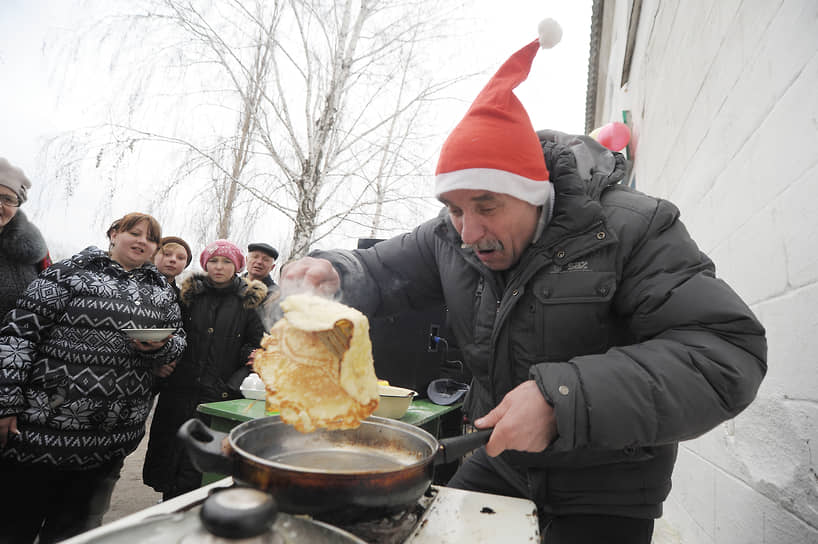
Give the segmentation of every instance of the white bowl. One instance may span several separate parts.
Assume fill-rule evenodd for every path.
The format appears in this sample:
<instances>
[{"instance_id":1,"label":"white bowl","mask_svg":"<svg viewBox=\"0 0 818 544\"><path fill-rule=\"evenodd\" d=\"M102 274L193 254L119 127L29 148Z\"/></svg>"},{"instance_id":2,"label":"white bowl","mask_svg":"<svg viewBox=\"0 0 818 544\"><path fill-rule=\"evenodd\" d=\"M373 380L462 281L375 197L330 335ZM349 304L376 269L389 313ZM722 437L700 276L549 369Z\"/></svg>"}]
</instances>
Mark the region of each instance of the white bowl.
<instances>
[{"instance_id":1,"label":"white bowl","mask_svg":"<svg viewBox=\"0 0 818 544\"><path fill-rule=\"evenodd\" d=\"M241 392L244 397L248 399L255 400L266 400L266 391L263 389L260 390L256 389L249 389L241 387Z\"/></svg>"},{"instance_id":2,"label":"white bowl","mask_svg":"<svg viewBox=\"0 0 818 544\"><path fill-rule=\"evenodd\" d=\"M257 373L251 373L246 377L245 377L240 386L241 392L245 398L256 400L266 400L266 391L263 383Z\"/></svg>"},{"instance_id":3,"label":"white bowl","mask_svg":"<svg viewBox=\"0 0 818 544\"><path fill-rule=\"evenodd\" d=\"M133 339L143 342L152 341L162 341L176 331L172 328L128 328L121 331Z\"/></svg>"},{"instance_id":4,"label":"white bowl","mask_svg":"<svg viewBox=\"0 0 818 544\"><path fill-rule=\"evenodd\" d=\"M412 401L413 397L417 395L417 391L400 387L378 384L379 400L379 405L373 413L375 416L399 419L405 415Z\"/></svg>"}]
</instances>

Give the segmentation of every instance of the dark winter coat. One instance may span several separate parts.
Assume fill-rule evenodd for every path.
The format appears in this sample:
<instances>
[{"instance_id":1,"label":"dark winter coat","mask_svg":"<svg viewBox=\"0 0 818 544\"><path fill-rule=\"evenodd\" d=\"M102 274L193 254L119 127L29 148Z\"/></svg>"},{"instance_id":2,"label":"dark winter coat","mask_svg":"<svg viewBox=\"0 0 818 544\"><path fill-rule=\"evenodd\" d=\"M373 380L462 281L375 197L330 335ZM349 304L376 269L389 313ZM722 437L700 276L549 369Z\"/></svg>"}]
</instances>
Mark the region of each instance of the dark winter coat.
<instances>
[{"instance_id":1,"label":"dark winter coat","mask_svg":"<svg viewBox=\"0 0 818 544\"><path fill-rule=\"evenodd\" d=\"M174 372L168 379L167 388L179 391L196 391L202 403L239 397L238 383L232 377L239 370L243 370L252 351L258 348L264 330L255 311L266 295L266 287L260 282L234 277L231 286L219 289L211 286L203 274L195 274L185 280L180 288L180 300L184 321L184 327L188 335L188 347Z\"/></svg>"},{"instance_id":2,"label":"dark winter coat","mask_svg":"<svg viewBox=\"0 0 818 544\"><path fill-rule=\"evenodd\" d=\"M48 255L46 243L37 227L33 223L29 222L22 210L18 210L14 217L0 230L0 321L15 305L17 298L40 271L39 263Z\"/></svg>"},{"instance_id":3,"label":"dark winter coat","mask_svg":"<svg viewBox=\"0 0 818 544\"><path fill-rule=\"evenodd\" d=\"M446 300L452 333L474 378L465 408L472 418L482 417L523 381L534 379L545 398L555 406L559 436L543 453L504 452L493 463L498 472L519 483L544 512L605 514L656 518L669 491L678 442L699 436L742 411L752 401L766 370L766 344L763 327L731 288L715 276L713 263L699 250L680 221L676 206L617 184L623 177L624 159L588 138L540 133L556 194L553 216L540 238L526 249L516 267L504 273L490 272L470 250L465 250L445 211L410 233L380 243L370 249L347 252L316 252L314 256L329 258L341 274L344 299L371 316L398 312L403 308L419 308ZM572 152L555 153L552 139L571 145Z\"/></svg>"},{"instance_id":4,"label":"dark winter coat","mask_svg":"<svg viewBox=\"0 0 818 544\"><path fill-rule=\"evenodd\" d=\"M151 263L128 272L100 249L89 247L71 258L53 264L26 288L0 334L0 417L16 415L20 435L10 437L10 441L0 453L3 459L32 464L46 464L67 469L88 469L123 458L135 449L143 436L152 398L153 368L180 357L185 345L178 304L165 279ZM175 328L177 333L160 350L150 353L135 351L129 338L122 332L123 328Z\"/></svg>"},{"instance_id":5,"label":"dark winter coat","mask_svg":"<svg viewBox=\"0 0 818 544\"><path fill-rule=\"evenodd\" d=\"M264 330L256 310L266 296L266 288L263 283L234 276L232 284L225 288L216 288L209 283L205 274L199 273L186 279L180 289L180 298L188 340L187 349L161 390L150 432L150 438L143 471L143 481L158 491L171 494L180 485L188 487L199 482L178 482L181 472L185 472L184 477L202 478L194 472L188 475L185 453L175 438L178 427L188 419L196 416L197 404L240 398L239 386L251 369L246 364L251 352L259 347Z\"/></svg>"}]
</instances>

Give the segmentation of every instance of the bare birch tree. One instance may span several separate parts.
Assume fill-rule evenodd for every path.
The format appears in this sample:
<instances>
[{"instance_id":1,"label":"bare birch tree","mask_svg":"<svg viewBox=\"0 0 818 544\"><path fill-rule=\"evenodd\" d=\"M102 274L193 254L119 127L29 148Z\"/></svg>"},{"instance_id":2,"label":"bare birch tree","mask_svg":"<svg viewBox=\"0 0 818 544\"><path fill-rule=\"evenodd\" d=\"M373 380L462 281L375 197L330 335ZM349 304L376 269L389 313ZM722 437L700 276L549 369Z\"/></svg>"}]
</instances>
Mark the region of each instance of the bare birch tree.
<instances>
[{"instance_id":1,"label":"bare birch tree","mask_svg":"<svg viewBox=\"0 0 818 544\"><path fill-rule=\"evenodd\" d=\"M441 38L445 16L437 2L414 0L225 0L219 1L145 0L126 3L128 12L116 10L85 33L85 43L94 38L102 51L112 47L111 65L126 71L113 95L106 122L55 140L49 150L56 174L70 192L89 156L93 156L95 169L107 171L108 194L116 193L124 163L142 161L150 149L162 155L155 205L160 207L181 194L193 195L198 204L190 209L202 240L212 237L241 239L256 218L274 214L291 234L289 256L300 256L337 229L363 229L372 237L406 225L399 220L405 208L428 193L421 181L428 168L431 134L423 129L435 103L456 79L444 79L423 69Z\"/></svg>"}]
</instances>

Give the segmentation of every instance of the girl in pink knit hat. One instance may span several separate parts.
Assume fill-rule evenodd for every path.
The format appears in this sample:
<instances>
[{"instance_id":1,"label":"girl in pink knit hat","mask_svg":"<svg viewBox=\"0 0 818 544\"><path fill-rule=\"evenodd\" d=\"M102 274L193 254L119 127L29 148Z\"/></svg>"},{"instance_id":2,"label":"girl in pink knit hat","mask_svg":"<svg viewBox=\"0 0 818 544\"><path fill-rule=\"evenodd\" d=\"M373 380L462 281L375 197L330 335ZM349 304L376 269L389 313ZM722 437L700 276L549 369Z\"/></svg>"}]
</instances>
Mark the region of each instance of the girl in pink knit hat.
<instances>
[{"instance_id":1,"label":"girl in pink knit hat","mask_svg":"<svg viewBox=\"0 0 818 544\"><path fill-rule=\"evenodd\" d=\"M264 329L256 309L264 299L268 288L261 282L237 276L245 266L244 254L238 246L226 240L216 240L205 247L200 256L199 262L205 272L194 273L182 282L180 290L180 304L189 347L170 375L163 379L153 422L143 472L144 482L163 494L165 500L200 487L201 476L175 441L176 432L182 423L195 416L198 404L240 398L240 382L249 374L248 357L259 345Z\"/></svg>"}]
</instances>

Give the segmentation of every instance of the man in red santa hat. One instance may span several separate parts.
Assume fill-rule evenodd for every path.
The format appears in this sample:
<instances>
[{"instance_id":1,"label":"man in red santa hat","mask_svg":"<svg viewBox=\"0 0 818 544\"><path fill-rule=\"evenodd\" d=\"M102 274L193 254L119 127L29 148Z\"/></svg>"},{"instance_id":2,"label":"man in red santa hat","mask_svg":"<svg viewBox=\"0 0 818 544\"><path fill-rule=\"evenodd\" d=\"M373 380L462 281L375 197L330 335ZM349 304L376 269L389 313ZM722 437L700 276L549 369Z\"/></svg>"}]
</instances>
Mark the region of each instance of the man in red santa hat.
<instances>
[{"instance_id":1,"label":"man in red santa hat","mask_svg":"<svg viewBox=\"0 0 818 544\"><path fill-rule=\"evenodd\" d=\"M697 437L741 412L754 398L766 371L766 332L746 304L715 273L715 267L690 238L674 205L621 185L626 160L589 137L534 130L513 89L526 78L539 47L553 45L561 32L553 21L541 22L541 37L512 55L484 88L441 148L434 191L445 207L438 216L413 230L364 250L316 252L283 268L282 289L299 282L326 294L341 292L343 301L374 317L446 303L452 335L473 378L463 409L477 428L494 428L487 445L466 459L447 485L459 488L529 498L537 504L545 542L574 544L608 542L648 543L669 491L678 442Z\"/></svg>"}]
</instances>

